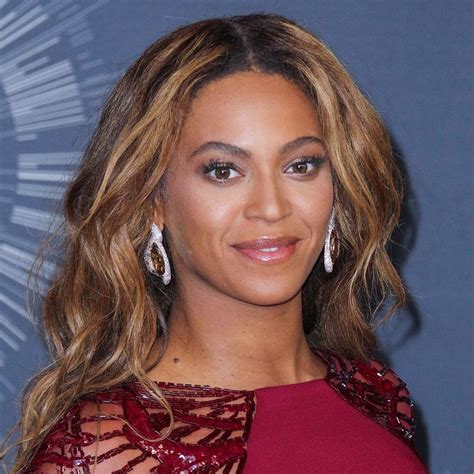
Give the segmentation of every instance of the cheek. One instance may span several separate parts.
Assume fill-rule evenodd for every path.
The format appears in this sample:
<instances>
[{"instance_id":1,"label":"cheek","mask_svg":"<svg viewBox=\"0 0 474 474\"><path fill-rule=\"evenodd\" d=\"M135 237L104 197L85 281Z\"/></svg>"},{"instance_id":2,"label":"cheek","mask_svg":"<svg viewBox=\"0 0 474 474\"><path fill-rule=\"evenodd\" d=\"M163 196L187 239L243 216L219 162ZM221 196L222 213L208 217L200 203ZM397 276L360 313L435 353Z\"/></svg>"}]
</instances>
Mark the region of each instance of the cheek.
<instances>
[{"instance_id":1,"label":"cheek","mask_svg":"<svg viewBox=\"0 0 474 474\"><path fill-rule=\"evenodd\" d=\"M173 194L168 204L169 225L173 230L173 238L177 253L183 256L193 255L197 259L201 253L207 259L209 252L219 252L219 245L235 218L235 211L232 205L222 200L216 200L216 193L205 193L205 187L201 186L199 190L188 187L184 187Z\"/></svg>"},{"instance_id":2,"label":"cheek","mask_svg":"<svg viewBox=\"0 0 474 474\"><path fill-rule=\"evenodd\" d=\"M333 203L333 187L332 180L329 178L318 182L317 186L313 186L306 190L304 194L299 194L297 200L293 202L300 218L306 225L310 234L319 243L324 240Z\"/></svg>"},{"instance_id":3,"label":"cheek","mask_svg":"<svg viewBox=\"0 0 474 474\"><path fill-rule=\"evenodd\" d=\"M309 237L308 243L310 247L309 250L311 254L315 253L318 254L323 248L326 237L328 225L334 198L333 191L332 181L313 188L303 196L299 196L298 200L294 205L300 221L306 229L306 232Z\"/></svg>"}]
</instances>

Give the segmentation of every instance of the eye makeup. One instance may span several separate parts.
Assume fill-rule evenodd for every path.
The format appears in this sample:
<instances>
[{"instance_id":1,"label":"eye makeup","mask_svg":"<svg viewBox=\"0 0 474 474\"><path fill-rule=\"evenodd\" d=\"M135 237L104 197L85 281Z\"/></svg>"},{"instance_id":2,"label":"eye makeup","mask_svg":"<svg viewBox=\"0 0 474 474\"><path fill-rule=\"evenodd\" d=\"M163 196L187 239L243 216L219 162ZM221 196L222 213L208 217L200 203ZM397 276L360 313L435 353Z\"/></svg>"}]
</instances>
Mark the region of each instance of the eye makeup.
<instances>
[{"instance_id":1,"label":"eye makeup","mask_svg":"<svg viewBox=\"0 0 474 474\"><path fill-rule=\"evenodd\" d=\"M325 161L326 157L322 155L312 155L308 156L304 156L299 158L294 162L289 165L290 168L295 166L311 164L314 167L312 171L302 174L302 176L306 176L311 175L321 168ZM300 173L292 173L295 174L300 175Z\"/></svg>"},{"instance_id":2,"label":"eye makeup","mask_svg":"<svg viewBox=\"0 0 474 474\"><path fill-rule=\"evenodd\" d=\"M215 159L211 159L201 167L203 173L209 181L214 181L221 184L234 178L229 177L224 179L210 176L210 173L215 172L219 172L223 170L229 170L238 171L238 167L233 162L229 161L220 161Z\"/></svg>"},{"instance_id":3,"label":"eye makeup","mask_svg":"<svg viewBox=\"0 0 474 474\"><path fill-rule=\"evenodd\" d=\"M233 177L219 178L210 176L210 173L223 170L228 170L239 171L239 167L232 161L222 161L212 158L201 166L202 173L208 177L212 181L223 183L233 180ZM310 171L302 173L297 172L289 173L297 176L301 176L303 178L311 176L317 172L323 165L327 159L326 155L318 154L303 156L289 164L288 168L304 165L307 169L309 165L313 167Z\"/></svg>"}]
</instances>

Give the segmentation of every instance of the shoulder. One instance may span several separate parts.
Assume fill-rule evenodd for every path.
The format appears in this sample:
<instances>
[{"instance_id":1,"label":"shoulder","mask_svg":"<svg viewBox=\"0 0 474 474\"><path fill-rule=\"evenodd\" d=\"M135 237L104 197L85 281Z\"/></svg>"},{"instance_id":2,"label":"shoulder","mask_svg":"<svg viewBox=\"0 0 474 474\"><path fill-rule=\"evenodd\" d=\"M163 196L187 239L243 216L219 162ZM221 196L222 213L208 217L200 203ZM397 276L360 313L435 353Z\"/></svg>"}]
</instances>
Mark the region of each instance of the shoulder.
<instances>
[{"instance_id":1,"label":"shoulder","mask_svg":"<svg viewBox=\"0 0 474 474\"><path fill-rule=\"evenodd\" d=\"M316 350L328 365L327 380L336 391L354 406L390 431L414 449L415 430L414 407L406 382L391 368L376 358L371 358L365 361L347 358L325 349Z\"/></svg>"},{"instance_id":2,"label":"shoulder","mask_svg":"<svg viewBox=\"0 0 474 474\"><path fill-rule=\"evenodd\" d=\"M44 438L30 465L29 473L57 474L59 467L70 469L75 474L92 472L91 468L97 462L97 473L108 473L131 466L143 452L133 447L128 431L134 428L133 424L138 422L129 412L137 401L134 393L125 387L117 387L81 397L70 407ZM157 465L157 462L144 466L148 468Z\"/></svg>"},{"instance_id":3,"label":"shoulder","mask_svg":"<svg viewBox=\"0 0 474 474\"><path fill-rule=\"evenodd\" d=\"M112 389L80 398L67 412L44 439L27 473L58 473L58 467L71 469L75 474L93 472L92 466L97 463L96 473L127 472L134 468L141 472L151 472L158 469L164 470L179 467L190 472L203 466L224 467L229 470L234 464L238 467L246 459L246 443L253 406L250 392L236 393L204 386L198 390L192 390L184 384L170 384L160 389L173 411L175 423L169 436L164 439L161 435L166 433L171 421L168 411L145 389L137 381Z\"/></svg>"}]
</instances>

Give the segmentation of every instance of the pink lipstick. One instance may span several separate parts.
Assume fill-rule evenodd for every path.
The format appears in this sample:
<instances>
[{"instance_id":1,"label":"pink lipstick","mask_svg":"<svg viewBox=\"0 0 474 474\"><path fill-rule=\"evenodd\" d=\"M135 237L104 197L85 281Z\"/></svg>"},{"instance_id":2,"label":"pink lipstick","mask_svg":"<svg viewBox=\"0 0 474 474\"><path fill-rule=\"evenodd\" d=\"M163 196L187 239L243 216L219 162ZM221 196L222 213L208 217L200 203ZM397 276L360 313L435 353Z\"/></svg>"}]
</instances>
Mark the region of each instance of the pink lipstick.
<instances>
[{"instance_id":1,"label":"pink lipstick","mask_svg":"<svg viewBox=\"0 0 474 474\"><path fill-rule=\"evenodd\" d=\"M264 263L280 263L286 261L293 255L296 250L296 244L300 239L293 236L284 236L275 238L265 237L254 240L234 244L233 247L242 255L248 258Z\"/></svg>"}]
</instances>

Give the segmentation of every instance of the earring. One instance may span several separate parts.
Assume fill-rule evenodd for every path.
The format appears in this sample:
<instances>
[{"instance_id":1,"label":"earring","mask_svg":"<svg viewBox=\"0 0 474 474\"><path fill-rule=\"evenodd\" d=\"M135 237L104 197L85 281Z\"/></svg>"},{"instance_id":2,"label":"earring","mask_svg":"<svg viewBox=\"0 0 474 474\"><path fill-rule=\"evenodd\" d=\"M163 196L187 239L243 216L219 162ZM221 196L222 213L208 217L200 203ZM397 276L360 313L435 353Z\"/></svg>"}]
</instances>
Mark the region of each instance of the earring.
<instances>
[{"instance_id":1,"label":"earring","mask_svg":"<svg viewBox=\"0 0 474 474\"><path fill-rule=\"evenodd\" d=\"M336 232L334 228L335 222L335 208L333 207L330 218L326 237L324 247L324 266L327 273L331 273L333 270L333 263L339 254L340 247L340 243Z\"/></svg>"},{"instance_id":2,"label":"earring","mask_svg":"<svg viewBox=\"0 0 474 474\"><path fill-rule=\"evenodd\" d=\"M151 230L152 234L149 240L144 254L144 258L148 271L153 274L161 277L165 285L169 284L171 277L171 270L168 258L164 247L162 243L162 233L158 226L153 222Z\"/></svg>"}]
</instances>

